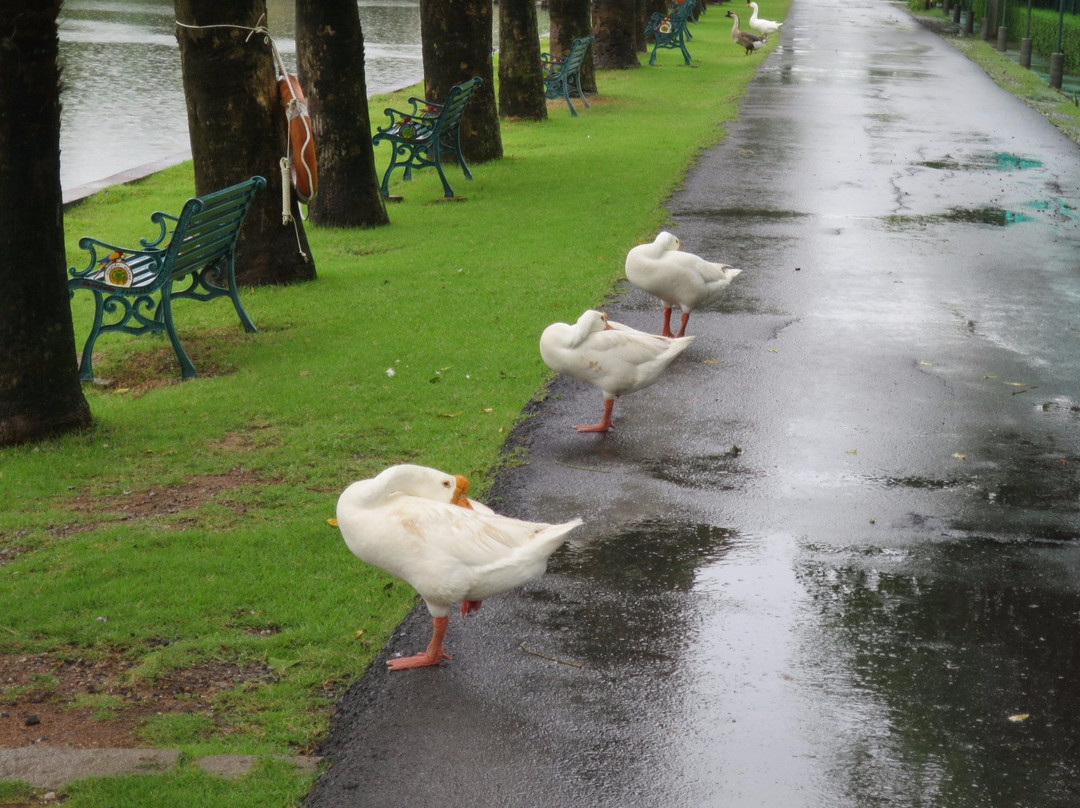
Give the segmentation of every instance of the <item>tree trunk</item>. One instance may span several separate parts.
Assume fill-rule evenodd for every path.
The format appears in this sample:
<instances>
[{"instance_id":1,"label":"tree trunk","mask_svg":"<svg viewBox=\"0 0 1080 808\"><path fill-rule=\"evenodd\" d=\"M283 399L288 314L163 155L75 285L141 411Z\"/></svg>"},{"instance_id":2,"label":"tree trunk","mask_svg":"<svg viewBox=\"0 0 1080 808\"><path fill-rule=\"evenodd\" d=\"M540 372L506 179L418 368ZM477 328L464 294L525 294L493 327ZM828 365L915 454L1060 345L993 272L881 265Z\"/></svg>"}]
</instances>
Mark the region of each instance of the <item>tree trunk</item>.
<instances>
[{"instance_id":1,"label":"tree trunk","mask_svg":"<svg viewBox=\"0 0 1080 808\"><path fill-rule=\"evenodd\" d=\"M538 25L535 0L500 0L499 7L500 32L499 89L499 111L501 117L534 120L542 120L548 116L541 69Z\"/></svg>"},{"instance_id":2,"label":"tree trunk","mask_svg":"<svg viewBox=\"0 0 1080 808\"><path fill-rule=\"evenodd\" d=\"M549 7L551 54L563 57L569 52L574 39L593 34L591 0L550 0ZM594 61L595 43L590 48L582 65L580 74L582 89L589 94L597 94Z\"/></svg>"},{"instance_id":3,"label":"tree trunk","mask_svg":"<svg viewBox=\"0 0 1080 808\"><path fill-rule=\"evenodd\" d=\"M425 100L440 103L445 99L451 87L476 76L483 78L483 84L472 95L461 123L462 149L467 162L481 162L502 157L503 152L494 90L492 58L492 0L420 0L422 50L425 79Z\"/></svg>"},{"instance_id":4,"label":"tree trunk","mask_svg":"<svg viewBox=\"0 0 1080 808\"><path fill-rule=\"evenodd\" d=\"M59 154L60 115L57 18L60 0L27 3L23 0L0 0L0 251L0 446L15 445L90 426L91 414L79 382L69 295L67 291Z\"/></svg>"},{"instance_id":5,"label":"tree trunk","mask_svg":"<svg viewBox=\"0 0 1080 808\"><path fill-rule=\"evenodd\" d=\"M326 225L371 227L388 224L389 220L380 192L375 166L366 87L363 34L356 0L296 0L296 39L298 70L313 123L320 180L319 190L309 202L309 214L313 222Z\"/></svg>"},{"instance_id":6,"label":"tree trunk","mask_svg":"<svg viewBox=\"0 0 1080 808\"><path fill-rule=\"evenodd\" d=\"M597 68L617 70L640 68L635 41L634 29L637 25L638 19L635 13L635 0L595 0L593 8L595 63Z\"/></svg>"},{"instance_id":7,"label":"tree trunk","mask_svg":"<svg viewBox=\"0 0 1080 808\"><path fill-rule=\"evenodd\" d=\"M197 194L209 193L258 174L268 179L268 188L257 196L243 226L237 252L237 280L245 285L278 284L314 279L315 271L295 195L291 195L292 223L282 224L282 181L279 162L287 153L287 123L277 88L277 73L271 47L263 34L248 35L266 11L265 0L175 0L175 15L180 23L196 26L239 26L203 28L177 27Z\"/></svg>"}]
</instances>

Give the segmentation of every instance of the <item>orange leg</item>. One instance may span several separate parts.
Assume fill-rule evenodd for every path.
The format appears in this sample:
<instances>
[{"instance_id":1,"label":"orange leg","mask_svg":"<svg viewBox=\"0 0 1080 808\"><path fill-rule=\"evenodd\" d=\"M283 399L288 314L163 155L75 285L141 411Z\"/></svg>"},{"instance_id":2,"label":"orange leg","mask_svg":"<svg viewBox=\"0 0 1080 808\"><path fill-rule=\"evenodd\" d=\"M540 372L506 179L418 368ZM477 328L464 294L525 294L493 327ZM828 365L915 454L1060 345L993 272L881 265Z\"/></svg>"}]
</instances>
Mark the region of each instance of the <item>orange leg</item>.
<instances>
[{"instance_id":1,"label":"orange leg","mask_svg":"<svg viewBox=\"0 0 1080 808\"><path fill-rule=\"evenodd\" d=\"M665 306L663 310L663 326L661 336L670 337L674 336L670 327L670 323L672 312L672 308L669 306Z\"/></svg>"},{"instance_id":2,"label":"orange leg","mask_svg":"<svg viewBox=\"0 0 1080 808\"><path fill-rule=\"evenodd\" d=\"M605 399L603 416L600 422L593 425L578 425L574 428L580 432L605 432L612 429L611 417L614 403L614 399Z\"/></svg>"},{"instance_id":3,"label":"orange leg","mask_svg":"<svg viewBox=\"0 0 1080 808\"><path fill-rule=\"evenodd\" d=\"M482 603L481 601L464 600L461 605L461 614L464 618L468 613L479 611Z\"/></svg>"},{"instance_id":4,"label":"orange leg","mask_svg":"<svg viewBox=\"0 0 1080 808\"><path fill-rule=\"evenodd\" d=\"M690 316L689 313L683 313L681 316L681 324L679 332L674 336L679 337L683 337L685 333L686 327Z\"/></svg>"},{"instance_id":5,"label":"orange leg","mask_svg":"<svg viewBox=\"0 0 1080 808\"><path fill-rule=\"evenodd\" d=\"M433 632L431 640L425 652L411 656L391 659L386 662L390 671L395 671L420 667L437 665L444 659L449 660L453 658L443 650L443 644L448 625L448 617L433 618Z\"/></svg>"}]
</instances>

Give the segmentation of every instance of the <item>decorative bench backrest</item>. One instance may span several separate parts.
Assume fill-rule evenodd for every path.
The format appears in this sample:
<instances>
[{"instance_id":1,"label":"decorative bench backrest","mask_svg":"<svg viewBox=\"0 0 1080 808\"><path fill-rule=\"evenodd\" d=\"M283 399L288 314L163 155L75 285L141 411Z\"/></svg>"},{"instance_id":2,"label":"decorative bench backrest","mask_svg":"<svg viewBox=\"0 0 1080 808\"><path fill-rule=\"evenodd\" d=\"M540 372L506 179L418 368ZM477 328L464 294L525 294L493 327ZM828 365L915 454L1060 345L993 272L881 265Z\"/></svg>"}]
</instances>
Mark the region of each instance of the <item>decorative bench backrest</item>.
<instances>
[{"instance_id":1,"label":"decorative bench backrest","mask_svg":"<svg viewBox=\"0 0 1080 808\"><path fill-rule=\"evenodd\" d=\"M438 120L434 125L435 136L451 132L458 127L463 116L466 107L476 87L482 84L482 79L478 77L474 78L460 84L453 86L449 92L440 112Z\"/></svg>"},{"instance_id":2,"label":"decorative bench backrest","mask_svg":"<svg viewBox=\"0 0 1080 808\"><path fill-rule=\"evenodd\" d=\"M589 47L594 40L594 36L590 35L585 37L575 39L573 42L564 62L561 67L561 72L565 75L571 75L579 72L583 63Z\"/></svg>"},{"instance_id":3,"label":"decorative bench backrest","mask_svg":"<svg viewBox=\"0 0 1080 808\"><path fill-rule=\"evenodd\" d=\"M250 206L256 191L263 185L248 181L204 196L191 199L186 203L177 223L175 231L181 238L174 237L166 250L165 263L170 266L170 275L175 278L212 264L231 253L239 236L240 226Z\"/></svg>"}]
</instances>

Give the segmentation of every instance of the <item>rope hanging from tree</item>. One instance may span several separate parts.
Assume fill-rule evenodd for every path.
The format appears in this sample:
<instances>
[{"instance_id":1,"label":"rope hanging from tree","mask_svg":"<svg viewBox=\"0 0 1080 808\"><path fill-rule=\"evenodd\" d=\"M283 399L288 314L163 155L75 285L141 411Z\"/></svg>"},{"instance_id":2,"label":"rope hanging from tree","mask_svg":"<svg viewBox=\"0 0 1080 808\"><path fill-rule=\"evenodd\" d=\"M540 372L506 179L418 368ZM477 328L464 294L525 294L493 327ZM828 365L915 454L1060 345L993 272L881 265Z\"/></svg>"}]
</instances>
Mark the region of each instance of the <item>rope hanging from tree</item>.
<instances>
[{"instance_id":1,"label":"rope hanging from tree","mask_svg":"<svg viewBox=\"0 0 1080 808\"><path fill-rule=\"evenodd\" d=\"M267 28L260 17L259 24L253 27L230 24L192 25L176 21L177 26L189 29L229 28L249 31L245 41L259 33L270 46L277 74L278 94L286 115L288 130L288 143L285 154L279 162L282 180L282 225L292 223L296 226L292 212L291 193L294 189L300 202L308 203L317 191L318 181L313 126L303 93L296 76L289 73ZM298 247L301 240L297 231Z\"/></svg>"}]
</instances>

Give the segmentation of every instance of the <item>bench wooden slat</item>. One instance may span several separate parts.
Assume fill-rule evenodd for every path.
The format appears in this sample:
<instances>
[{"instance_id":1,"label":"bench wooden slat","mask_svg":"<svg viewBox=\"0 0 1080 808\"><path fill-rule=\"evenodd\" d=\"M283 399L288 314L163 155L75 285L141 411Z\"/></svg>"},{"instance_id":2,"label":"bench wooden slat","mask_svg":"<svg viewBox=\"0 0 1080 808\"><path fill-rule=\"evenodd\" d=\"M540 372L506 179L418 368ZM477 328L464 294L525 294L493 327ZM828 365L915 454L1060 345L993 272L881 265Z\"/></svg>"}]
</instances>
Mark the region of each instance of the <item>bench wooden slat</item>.
<instances>
[{"instance_id":1,"label":"bench wooden slat","mask_svg":"<svg viewBox=\"0 0 1080 808\"><path fill-rule=\"evenodd\" d=\"M150 216L161 230L155 239L141 239L142 248L124 248L85 236L79 245L90 253L86 269L69 268L69 295L82 288L91 291L95 300L94 320L81 354L80 377L84 382L93 380L92 351L99 335L108 332L135 334L164 331L170 338L185 380L196 377L196 369L180 343L173 320L172 299L183 298L203 301L226 295L230 298L245 331L257 331L240 301L235 278L235 248L241 227L257 191L267 185L263 177L255 176L248 180L206 195L189 199L178 217L158 211ZM114 318L105 324L106 312ZM173 289L180 281L187 285Z\"/></svg>"}]
</instances>

